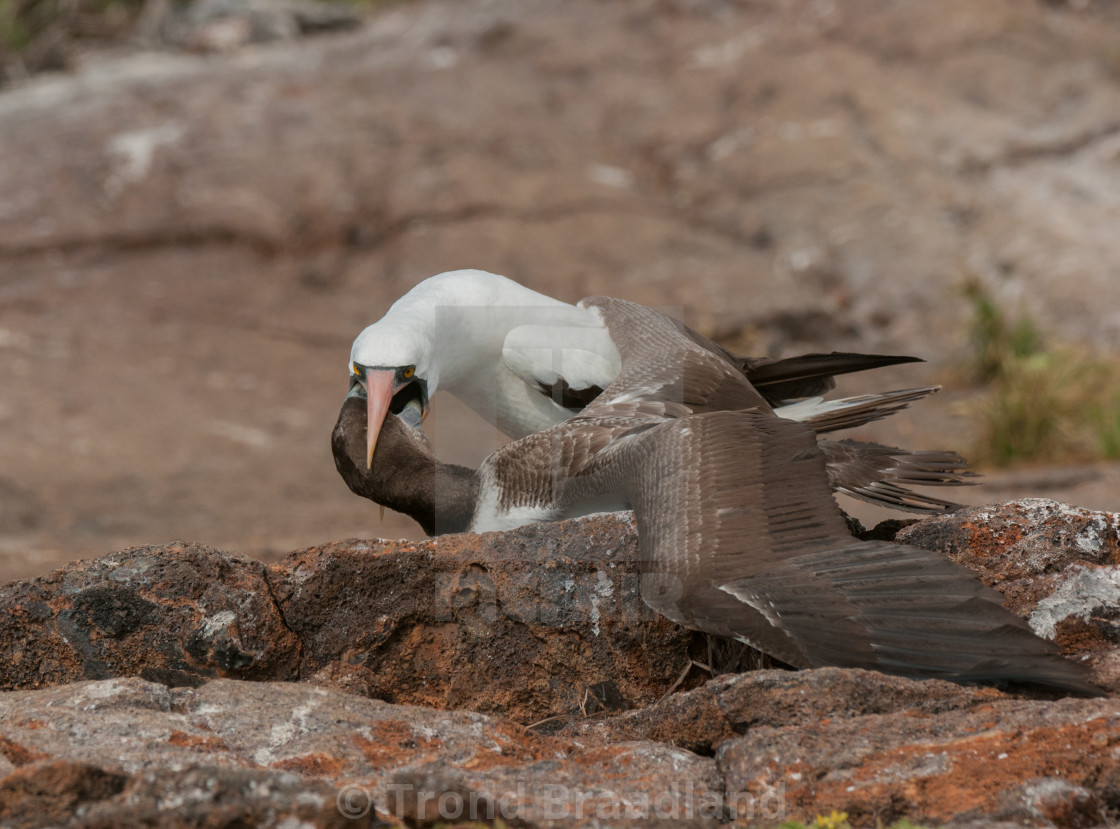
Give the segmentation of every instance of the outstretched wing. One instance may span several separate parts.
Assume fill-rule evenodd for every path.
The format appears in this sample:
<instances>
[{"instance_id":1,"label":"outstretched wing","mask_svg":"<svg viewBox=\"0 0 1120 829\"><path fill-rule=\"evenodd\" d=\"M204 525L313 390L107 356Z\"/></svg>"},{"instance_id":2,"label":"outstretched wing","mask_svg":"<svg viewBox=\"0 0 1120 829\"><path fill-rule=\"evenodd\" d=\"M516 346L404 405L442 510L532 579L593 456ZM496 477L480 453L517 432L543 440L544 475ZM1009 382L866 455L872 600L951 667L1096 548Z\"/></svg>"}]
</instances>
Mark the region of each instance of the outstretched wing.
<instances>
[{"instance_id":1,"label":"outstretched wing","mask_svg":"<svg viewBox=\"0 0 1120 829\"><path fill-rule=\"evenodd\" d=\"M595 298L580 303L601 313L621 357L618 378L578 417L496 452L484 467L484 490L532 493L533 505L563 515L579 505L613 498L633 505L637 518L643 598L652 608L685 625L742 640L796 667L831 665L874 668L907 675L1038 684L1092 694L1083 666L1062 659L1051 644L1040 639L968 570L935 553L904 545L857 541L850 536L830 491L825 456L811 427L779 418L733 363L680 324L655 311L619 300ZM521 473L530 476L513 486L486 487L487 479L509 481Z\"/></svg>"},{"instance_id":2,"label":"outstretched wing","mask_svg":"<svg viewBox=\"0 0 1120 829\"><path fill-rule=\"evenodd\" d=\"M629 486L638 522L644 599L655 609L688 626L743 640L796 667L839 666L874 668L913 676L1028 683L1092 694L1084 667L1059 657L1053 645L1035 636L1024 622L1002 607L1000 597L965 568L934 552L899 544L857 541L849 535L828 486L824 457L810 429L757 410L703 414L660 423L608 448L617 485Z\"/></svg>"}]
</instances>

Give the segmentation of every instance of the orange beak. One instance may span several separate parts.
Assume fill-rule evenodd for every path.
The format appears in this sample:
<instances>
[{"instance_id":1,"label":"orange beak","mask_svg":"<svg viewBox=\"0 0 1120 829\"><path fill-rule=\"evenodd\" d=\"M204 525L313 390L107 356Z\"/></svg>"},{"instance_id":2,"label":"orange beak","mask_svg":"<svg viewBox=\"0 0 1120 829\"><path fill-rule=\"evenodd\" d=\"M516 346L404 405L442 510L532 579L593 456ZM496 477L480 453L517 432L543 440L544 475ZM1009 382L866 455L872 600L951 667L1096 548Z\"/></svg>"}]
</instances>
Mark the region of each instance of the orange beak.
<instances>
[{"instance_id":1,"label":"orange beak","mask_svg":"<svg viewBox=\"0 0 1120 829\"><path fill-rule=\"evenodd\" d=\"M362 382L367 394L367 469L371 468L377 439L391 402L394 391L395 372L391 370L369 370Z\"/></svg>"}]
</instances>

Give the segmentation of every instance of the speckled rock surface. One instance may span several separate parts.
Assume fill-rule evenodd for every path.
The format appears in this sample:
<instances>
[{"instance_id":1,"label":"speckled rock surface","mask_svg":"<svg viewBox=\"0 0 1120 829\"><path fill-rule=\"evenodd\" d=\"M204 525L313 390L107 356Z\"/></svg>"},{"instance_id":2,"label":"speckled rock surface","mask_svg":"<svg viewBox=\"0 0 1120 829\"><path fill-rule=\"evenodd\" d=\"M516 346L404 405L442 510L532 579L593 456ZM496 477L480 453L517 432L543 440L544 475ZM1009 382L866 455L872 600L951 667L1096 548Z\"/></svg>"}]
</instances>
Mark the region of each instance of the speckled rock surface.
<instances>
[{"instance_id":1,"label":"speckled rock surface","mask_svg":"<svg viewBox=\"0 0 1120 829\"><path fill-rule=\"evenodd\" d=\"M629 518L606 515L572 522L538 525L504 533L452 535L417 543L389 543L378 549L359 543L342 543L295 554L272 568L277 597L292 630L304 644L301 676L359 670L368 678L369 693L385 700L498 713L523 723L586 708L588 689L606 682L617 706L646 705L663 695L693 658L706 653L703 636L683 630L645 607L638 592L635 531Z\"/></svg>"},{"instance_id":2,"label":"speckled rock surface","mask_svg":"<svg viewBox=\"0 0 1120 829\"><path fill-rule=\"evenodd\" d=\"M158 826L162 829L213 829L250 826L256 829L360 829L380 825L371 813L348 818L337 807L338 792L326 783L293 773L188 765L176 768L156 767L151 770L128 774L85 763L60 760L28 764L0 780L0 825L28 829L40 827L69 827L87 829L117 829Z\"/></svg>"},{"instance_id":3,"label":"speckled rock surface","mask_svg":"<svg viewBox=\"0 0 1120 829\"><path fill-rule=\"evenodd\" d=\"M0 818L22 826L43 825L26 816L36 793L28 791L27 779L54 770L85 782L69 799L76 817L96 823L126 812L125 803L161 781L172 785L157 802L143 802L131 815L175 815L178 801L191 798L190 786L208 787L217 806L221 789L256 789L257 800L269 801L268 788L288 814L321 826L320 819L360 814L435 818L454 815L454 797L483 817L486 810L534 825L567 824L575 817L639 818L643 801L662 799L664 811L708 808L714 818L722 813L722 788L714 759L656 742L605 742L541 736L519 726L479 714L394 705L302 684L213 681L196 689L175 689L133 678L71 684L54 690L0 694L0 726L4 756L15 757L16 770L0 781Z\"/></svg>"},{"instance_id":4,"label":"speckled rock surface","mask_svg":"<svg viewBox=\"0 0 1120 829\"><path fill-rule=\"evenodd\" d=\"M829 720L905 711L926 716L953 710L966 710L1002 697L994 688L971 688L937 680L918 682L865 670L825 668L808 671L758 671L720 676L691 691L674 694L650 706L606 717L577 719L568 724L559 734L607 740L658 740L707 754L727 740L762 727L797 727Z\"/></svg>"},{"instance_id":5,"label":"speckled rock surface","mask_svg":"<svg viewBox=\"0 0 1120 829\"><path fill-rule=\"evenodd\" d=\"M737 791L746 795L781 788L789 813L800 816L844 810L857 826L886 825L903 817L932 825L971 820L1006 820L1034 826L1088 827L1102 825L1120 792L1120 700L1068 700L1053 702L998 700L968 709L933 714L916 711L854 717L786 727L762 727L721 745L716 757L732 802Z\"/></svg>"},{"instance_id":6,"label":"speckled rock surface","mask_svg":"<svg viewBox=\"0 0 1120 829\"><path fill-rule=\"evenodd\" d=\"M722 679L675 701L679 736L706 718L705 698L721 700L728 731L685 749L665 730L637 735L610 725L547 735L481 714L391 704L305 684L213 680L197 688L172 688L135 678L81 682L53 689L0 693L0 820L6 826L229 825L290 826L368 825L375 817L425 824L447 818L496 816L522 826L645 825L649 817L705 823L735 817L749 825L770 825L840 809L861 827L905 817L934 824L1003 819L1023 825L1068 827L1097 825L1120 794L1120 699L1033 701L868 673L830 669L799 674L768 672L758 678Z\"/></svg>"},{"instance_id":7,"label":"speckled rock surface","mask_svg":"<svg viewBox=\"0 0 1120 829\"><path fill-rule=\"evenodd\" d=\"M1037 634L1058 641L1068 654L1091 661L1097 681L1106 687L1120 688L1120 527L1120 514L1087 510L1044 499L1025 499L992 506L967 509L954 514L927 519L900 530L894 540L940 551L976 571L983 580L1004 594L1008 608L1027 619Z\"/></svg>"},{"instance_id":8,"label":"speckled rock surface","mask_svg":"<svg viewBox=\"0 0 1120 829\"><path fill-rule=\"evenodd\" d=\"M421 542L351 541L297 552L272 567L198 545L140 548L69 566L39 579L9 584L0 591L0 688L34 688L82 679L138 676L172 685L196 685L211 677L281 680L306 679L389 701L492 712L522 723L596 708L642 706L661 697L693 659L707 653L704 637L678 627L645 607L638 592L634 527L628 517L600 516L580 521L539 525L501 534L451 535Z\"/></svg>"},{"instance_id":9,"label":"speckled rock surface","mask_svg":"<svg viewBox=\"0 0 1120 829\"><path fill-rule=\"evenodd\" d=\"M903 817L932 825L1100 826L1120 801L1120 699L1019 699L997 691L848 670L764 671L712 678L696 663L713 658L705 640L643 610L635 588L634 527L626 515L606 515L498 534L449 536L422 542L342 542L301 551L269 567L194 544L131 550L9 586L0 595L0 673L11 692L0 694L0 823L6 826L359 826L379 819L422 827L470 809L524 826L647 825L650 818L767 826L841 809L861 828ZM1111 641L1117 517L1030 500L929 519L902 529L898 537L945 551L1006 593L1012 607L1107 679L1117 657Z\"/></svg>"},{"instance_id":10,"label":"speckled rock surface","mask_svg":"<svg viewBox=\"0 0 1120 829\"><path fill-rule=\"evenodd\" d=\"M167 546L136 548L91 561L81 561L27 582L14 582L0 588L0 650L3 654L0 688L41 687L76 680L132 675L175 685L199 684L210 676L233 676L248 679L280 679L297 677L299 641L287 627L269 588L264 564L195 544L172 544Z\"/></svg>"},{"instance_id":11,"label":"speckled rock surface","mask_svg":"<svg viewBox=\"0 0 1120 829\"><path fill-rule=\"evenodd\" d=\"M81 679L135 675L172 685L196 685L210 677L311 681L388 701L484 711L523 723L602 708L642 708L662 697L691 662L710 659L704 638L676 627L644 607L637 592L635 530L627 516L605 515L577 521L534 526L507 533L444 536L423 542L346 541L301 551L270 567L195 544L140 548L73 565L38 579L13 583L0 590L0 688L33 688ZM1041 635L1054 635L1070 655L1091 660L1100 681L1111 688L1117 680L1117 557L1116 516L1065 507L1055 503L1031 500L928 519L901 530L898 539L944 551L1006 594L1011 609L1030 620ZM703 676L694 670L682 688L694 687Z\"/></svg>"}]
</instances>

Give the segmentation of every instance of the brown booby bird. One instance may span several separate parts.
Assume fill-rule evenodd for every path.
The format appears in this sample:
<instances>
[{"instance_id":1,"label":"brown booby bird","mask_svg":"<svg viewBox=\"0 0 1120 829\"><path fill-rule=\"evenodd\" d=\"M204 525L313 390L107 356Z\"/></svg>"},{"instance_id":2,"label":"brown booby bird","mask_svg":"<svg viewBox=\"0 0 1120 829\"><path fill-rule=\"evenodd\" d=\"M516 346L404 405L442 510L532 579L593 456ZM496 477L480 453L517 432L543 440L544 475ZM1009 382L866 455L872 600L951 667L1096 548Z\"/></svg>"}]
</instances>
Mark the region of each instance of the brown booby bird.
<instances>
[{"instance_id":1,"label":"brown booby bird","mask_svg":"<svg viewBox=\"0 0 1120 829\"><path fill-rule=\"evenodd\" d=\"M684 626L743 641L794 667L860 667L909 676L1038 686L1095 695L1085 666L1061 658L1054 645L1035 636L1025 622L1002 607L1000 595L982 584L970 571L933 552L902 544L859 541L850 535L830 489L825 456L811 427L779 417L737 368L657 311L616 299L592 298L583 302L601 314L620 351L620 370L614 382L577 417L502 447L485 460L477 473L438 463L414 428L396 416L387 416L371 469L364 469L365 422L362 401L346 400L333 436L336 464L353 489L438 528L443 511L450 509L447 529L502 529L533 521L558 519L610 508L633 508L637 524L641 594L646 604Z\"/></svg>"},{"instance_id":2,"label":"brown booby bird","mask_svg":"<svg viewBox=\"0 0 1120 829\"><path fill-rule=\"evenodd\" d=\"M354 341L349 364L351 391L366 398L369 431L365 462L370 466L381 424L389 411L417 426L427 414L430 396L439 388L450 391L511 437L525 437L577 415L617 378L623 362L615 335L596 307L583 302L573 306L526 288L504 277L474 269L444 273L423 281L397 301L381 320L366 328ZM919 360L913 357L840 353L807 355L778 361L737 357L681 323L674 322L680 336L737 368L778 416L807 423L818 433L858 426L892 413L937 390L934 386L825 401L818 396L834 387L835 375ZM941 512L958 508L953 501L912 491L907 487L968 484L964 461L952 452L914 452L852 441L822 445L829 458L830 479L836 490L883 506L915 512Z\"/></svg>"}]
</instances>

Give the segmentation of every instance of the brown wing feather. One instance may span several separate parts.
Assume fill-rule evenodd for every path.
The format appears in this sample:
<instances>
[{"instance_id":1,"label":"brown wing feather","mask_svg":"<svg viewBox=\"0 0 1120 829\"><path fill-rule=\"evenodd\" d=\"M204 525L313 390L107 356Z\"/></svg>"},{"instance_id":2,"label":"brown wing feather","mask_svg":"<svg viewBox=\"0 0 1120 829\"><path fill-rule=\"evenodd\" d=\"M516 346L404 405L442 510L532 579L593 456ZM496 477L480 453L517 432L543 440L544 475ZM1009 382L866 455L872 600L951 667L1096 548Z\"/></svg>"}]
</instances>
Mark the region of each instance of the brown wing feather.
<instances>
[{"instance_id":1,"label":"brown wing feather","mask_svg":"<svg viewBox=\"0 0 1120 829\"><path fill-rule=\"evenodd\" d=\"M967 462L955 453L947 451L911 451L873 443L848 440L836 441L820 439L819 444L826 457L830 484L833 490L882 506L922 513L940 513L959 509L960 505L946 499L910 490L908 486L962 486L972 484L976 474L967 470Z\"/></svg>"},{"instance_id":2,"label":"brown wing feather","mask_svg":"<svg viewBox=\"0 0 1120 829\"><path fill-rule=\"evenodd\" d=\"M614 381L583 413L589 416L611 411L609 407L620 402L640 400L681 405L689 412L743 409L767 405L765 400L747 381L731 355L719 346L661 312L623 300L606 297L591 297L581 301L582 306L598 309L621 356L621 371Z\"/></svg>"},{"instance_id":3,"label":"brown wing feather","mask_svg":"<svg viewBox=\"0 0 1120 829\"><path fill-rule=\"evenodd\" d=\"M637 515L644 598L653 608L684 624L746 641L797 667L832 665L876 668L906 675L1034 684L1093 694L1084 667L1061 658L1053 645L1033 635L1025 623L1002 607L1000 597L966 569L938 554L907 545L857 541L849 535L828 487L823 456L810 429L757 410L705 414L661 423L605 451L597 462L613 469L614 486L627 486Z\"/></svg>"},{"instance_id":4,"label":"brown wing feather","mask_svg":"<svg viewBox=\"0 0 1120 829\"><path fill-rule=\"evenodd\" d=\"M999 597L966 569L933 552L903 545L857 541L849 535L829 487L825 457L810 426L778 418L737 367L663 314L619 300L590 299L583 304L600 309L622 356L622 372L582 416L513 445L528 458L539 487L546 478L551 505L559 510L612 493L625 496L637 514L643 599L654 609L687 626L742 639L797 667L828 665L870 667L908 675L1038 684L1093 694L1083 666L1061 659L1052 645L1034 636L1023 622L1001 606Z\"/></svg>"},{"instance_id":5,"label":"brown wing feather","mask_svg":"<svg viewBox=\"0 0 1120 829\"><path fill-rule=\"evenodd\" d=\"M578 510L583 504L620 489L604 481L592 487L578 488L575 484L597 470L596 463L611 444L627 433L661 421L643 417L630 417L623 414L589 419L578 417L506 445L487 458L480 471L487 484L497 492L500 507L506 511L520 506L553 510L559 518Z\"/></svg>"},{"instance_id":6,"label":"brown wing feather","mask_svg":"<svg viewBox=\"0 0 1120 829\"><path fill-rule=\"evenodd\" d=\"M818 413L803 421L814 429L818 434L833 431L855 428L879 420L906 408L912 403L940 390L940 386L925 387L864 395L860 397L845 399L845 405L831 410L826 407Z\"/></svg>"}]
</instances>

